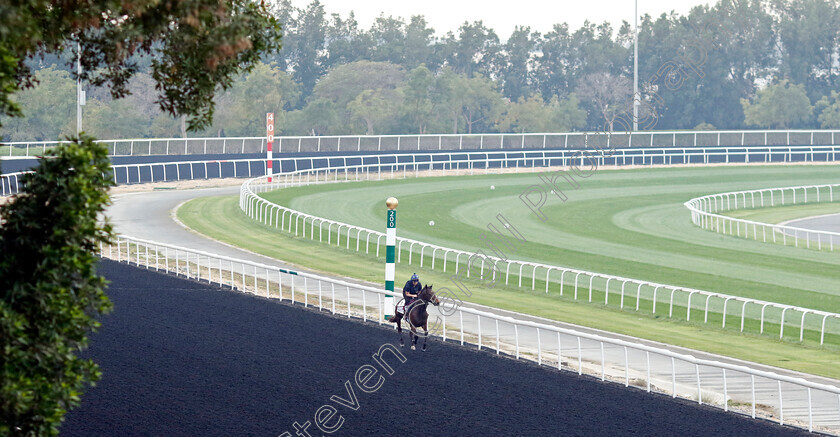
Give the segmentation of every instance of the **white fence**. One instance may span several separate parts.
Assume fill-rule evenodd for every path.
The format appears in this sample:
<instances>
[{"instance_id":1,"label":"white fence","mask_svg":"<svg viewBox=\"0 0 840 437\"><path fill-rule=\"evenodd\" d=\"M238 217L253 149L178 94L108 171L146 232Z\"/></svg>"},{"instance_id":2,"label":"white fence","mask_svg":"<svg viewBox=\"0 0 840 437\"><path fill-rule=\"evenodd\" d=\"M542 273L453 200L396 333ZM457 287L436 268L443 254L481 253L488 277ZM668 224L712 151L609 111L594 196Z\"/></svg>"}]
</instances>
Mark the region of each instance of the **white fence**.
<instances>
[{"instance_id":1,"label":"white fence","mask_svg":"<svg viewBox=\"0 0 840 437\"><path fill-rule=\"evenodd\" d=\"M319 168L358 166L376 164L381 166L390 165L397 169L410 169L422 165L437 169L452 168L452 162L456 161L459 169L472 172L489 171L491 166L518 169L539 167L568 166L574 163L584 166L588 158L582 155L578 149L564 150L496 150L477 152L426 152L290 157L275 156L272 167L280 172ZM840 155L840 145L831 146L729 147L669 148L638 148L616 149L607 156L597 156L598 166L611 165L619 166L634 165L737 163L822 162L836 160ZM144 162L114 165L113 178L118 184L160 182L201 178L240 177L265 175L268 163L263 159L239 159L235 160L207 160L164 162ZM0 195L11 195L19 190L21 172L0 175Z\"/></svg>"},{"instance_id":2,"label":"white fence","mask_svg":"<svg viewBox=\"0 0 840 437\"><path fill-rule=\"evenodd\" d=\"M788 338L804 341L806 332L818 335L820 345L826 343L826 333L836 337L828 343L836 343L840 330L840 314L813 309L600 273L541 263L481 256L465 251L397 237L397 262L402 263L405 255L409 265L417 261L420 267L438 268L468 277L475 276L485 281L500 281L503 274L505 286L513 280L518 287L529 286L533 290L544 286L545 291L571 296L576 300L601 301L606 305L616 305L622 309L629 308L691 321L702 317L703 323L719 322L724 329L729 321L741 324L739 329L764 334L770 325L776 325L779 338L785 338L785 326L798 327L798 337L789 331ZM259 193L287 187L325 183L346 182L415 176L432 171L439 162L398 166L391 164L373 164L298 171L275 175L273 182L268 183L266 177L257 177L243 184L240 191L240 208L250 217L270 227L305 237L316 239L321 242L368 254L374 252L379 257L385 233L308 214L275 204L261 197ZM501 158L497 160L452 160L443 168L456 173L474 173L479 165L483 173L511 167Z\"/></svg>"},{"instance_id":3,"label":"white fence","mask_svg":"<svg viewBox=\"0 0 840 437\"><path fill-rule=\"evenodd\" d=\"M541 323L523 321L462 307L431 308L433 317L443 318L442 338L533 361L565 371L572 371L644 390L687 399L753 417L763 417L779 423L827 433L840 433L840 388L736 365L702 359L636 343L603 337ZM221 256L194 250L120 235L113 246L100 247L100 253L104 257L234 289L266 298L284 300L318 310L383 324L384 300L384 290L334 279Z\"/></svg>"},{"instance_id":4,"label":"white fence","mask_svg":"<svg viewBox=\"0 0 840 437\"><path fill-rule=\"evenodd\" d=\"M802 246L819 250L833 251L836 244L840 242L840 233L827 231L822 231L777 224L770 224L726 216L716 213L744 209L749 209L810 203L834 202L833 193L834 188L840 188L840 184L827 184L750 190L713 194L692 199L683 204L691 211L691 219L694 224L703 228L725 234L766 242L780 243L784 245ZM796 193L800 193L798 203ZM811 194L811 200L809 203L809 190Z\"/></svg>"},{"instance_id":5,"label":"white fence","mask_svg":"<svg viewBox=\"0 0 840 437\"><path fill-rule=\"evenodd\" d=\"M746 130L742 131L656 131L627 133L623 132L579 132L563 133L422 135L340 136L296 136L275 138L274 153L302 152L397 151L465 150L500 149L556 149L581 148L587 146L633 148L652 148L750 146L795 146L838 145L840 140L840 130ZM220 137L216 138L170 138L107 140L112 156L139 155L262 153L266 150L265 137ZM30 156L44 153L47 149L56 145L58 141L14 142L0 143L0 156Z\"/></svg>"},{"instance_id":6,"label":"white fence","mask_svg":"<svg viewBox=\"0 0 840 437\"><path fill-rule=\"evenodd\" d=\"M170 162L146 163L113 165L112 179L118 184L129 184L222 178L227 177L242 178L265 174L267 166L266 159L241 159L239 160L184 161ZM29 172L16 172L0 175L0 196L6 196L17 193L22 187L22 176Z\"/></svg>"},{"instance_id":7,"label":"white fence","mask_svg":"<svg viewBox=\"0 0 840 437\"><path fill-rule=\"evenodd\" d=\"M702 318L704 323L739 324L739 330L763 333L772 329L783 339L788 326L788 337L801 340L809 333L823 345L827 336L840 335L840 319L833 313L687 288L539 263L515 261L486 265L482 257L479 274L483 278L487 267L495 278L504 270L505 284L513 280L518 286L545 287L546 292L553 291L592 301L659 314L658 308L666 307L668 316L689 320ZM487 173L492 171L527 170L577 163L583 165L583 158L575 151L519 151L389 154L360 156L304 157L278 159L274 168L288 170L273 186L249 183L242 188L254 186L256 192L272 188L330 180L359 180L384 177L404 177L428 170L445 170L463 174ZM383 233L316 217L268 203L251 192L242 191L243 209L267 225L305 235L307 223L310 228L310 238L314 238L314 225L318 224L318 238L332 244L333 235L349 249L353 240L356 251L361 251L361 239L365 239L365 253L375 244L378 257ZM133 183L230 176L237 177L265 174L265 160L230 160L132 164L114 166L114 179L120 183ZM749 159L747 155L738 156L735 151L725 148L712 155L693 149L681 149L684 154L642 149L618 149L612 157L598 157L599 165L610 163L654 165L684 160L689 162L734 157ZM406 255L410 265L417 256L420 265L461 272L462 263L474 254L416 241L399 239L398 262ZM802 150L784 147L765 149L763 156L754 151L751 158L760 162L772 159L777 153L786 159L795 159L794 153L800 153L802 159L833 158L834 147L816 152L809 147ZM20 173L0 176L0 192L4 195L15 193L20 187ZM467 277L474 273L467 269Z\"/></svg>"}]
</instances>

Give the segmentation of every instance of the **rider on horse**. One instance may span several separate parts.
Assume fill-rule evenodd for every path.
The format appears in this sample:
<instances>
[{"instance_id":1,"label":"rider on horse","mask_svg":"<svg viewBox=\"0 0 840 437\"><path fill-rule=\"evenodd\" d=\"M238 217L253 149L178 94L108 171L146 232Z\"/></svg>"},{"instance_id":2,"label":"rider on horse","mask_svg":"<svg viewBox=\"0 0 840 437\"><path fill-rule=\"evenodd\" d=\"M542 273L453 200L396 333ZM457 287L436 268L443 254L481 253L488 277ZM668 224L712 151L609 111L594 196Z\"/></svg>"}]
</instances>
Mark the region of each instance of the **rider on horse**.
<instances>
[{"instance_id":1,"label":"rider on horse","mask_svg":"<svg viewBox=\"0 0 840 437\"><path fill-rule=\"evenodd\" d=\"M403 289L404 305L404 310L406 315L410 309L410 306L417 298L418 293L422 290L422 285L420 284L418 275L414 273L409 281L407 281Z\"/></svg>"}]
</instances>

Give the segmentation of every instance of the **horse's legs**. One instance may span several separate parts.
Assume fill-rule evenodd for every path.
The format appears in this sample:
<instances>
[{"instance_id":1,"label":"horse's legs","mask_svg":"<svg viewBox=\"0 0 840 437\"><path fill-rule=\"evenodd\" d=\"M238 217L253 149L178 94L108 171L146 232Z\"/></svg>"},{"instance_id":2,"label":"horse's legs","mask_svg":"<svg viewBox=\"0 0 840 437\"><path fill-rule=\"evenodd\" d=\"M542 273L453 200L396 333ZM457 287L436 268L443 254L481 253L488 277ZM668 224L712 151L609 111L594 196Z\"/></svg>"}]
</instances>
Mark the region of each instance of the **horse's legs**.
<instances>
[{"instance_id":1,"label":"horse's legs","mask_svg":"<svg viewBox=\"0 0 840 437\"><path fill-rule=\"evenodd\" d=\"M411 349L414 350L416 349L417 340L418 338L416 330L416 326L411 322L411 318L407 316L406 320L408 321L410 329L411 335Z\"/></svg>"},{"instance_id":2,"label":"horse's legs","mask_svg":"<svg viewBox=\"0 0 840 437\"><path fill-rule=\"evenodd\" d=\"M402 315L398 313L397 314L395 310L396 316L395 314L396 320L396 326L400 340L400 343L401 347L404 347L404 342L402 332Z\"/></svg>"},{"instance_id":3,"label":"horse's legs","mask_svg":"<svg viewBox=\"0 0 840 437\"><path fill-rule=\"evenodd\" d=\"M427 325L425 322L423 326L424 332L424 340L423 344L422 349L424 352L426 349L426 344L428 337L429 333L428 335Z\"/></svg>"},{"instance_id":4,"label":"horse's legs","mask_svg":"<svg viewBox=\"0 0 840 437\"><path fill-rule=\"evenodd\" d=\"M409 339L409 343L411 343L411 349L413 350L415 349L414 342L414 336L415 330L414 326L411 322L411 318L410 313L411 312L407 311L403 314L404 321L405 320L408 325L410 338Z\"/></svg>"}]
</instances>

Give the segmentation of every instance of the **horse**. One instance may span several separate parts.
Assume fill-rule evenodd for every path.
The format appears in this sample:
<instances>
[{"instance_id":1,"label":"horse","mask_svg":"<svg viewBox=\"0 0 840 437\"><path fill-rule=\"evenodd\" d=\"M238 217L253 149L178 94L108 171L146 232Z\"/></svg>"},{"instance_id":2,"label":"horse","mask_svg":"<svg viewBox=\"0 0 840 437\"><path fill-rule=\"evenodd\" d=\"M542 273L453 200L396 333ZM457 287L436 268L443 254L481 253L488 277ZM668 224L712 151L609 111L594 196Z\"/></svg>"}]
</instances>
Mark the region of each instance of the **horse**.
<instances>
[{"instance_id":1,"label":"horse","mask_svg":"<svg viewBox=\"0 0 840 437\"><path fill-rule=\"evenodd\" d=\"M411 349L415 351L418 337L416 328L421 327L424 329L424 341L421 349L425 352L428 333L427 322L428 318L427 305L431 303L436 306L440 305L440 300L436 297L431 285L427 285L418 293L416 301L408 308L406 320L409 324L411 340ZM400 337L400 345L404 348L404 343L402 333L402 321L405 315L397 312L395 307L394 316L388 319L389 322L395 323Z\"/></svg>"}]
</instances>

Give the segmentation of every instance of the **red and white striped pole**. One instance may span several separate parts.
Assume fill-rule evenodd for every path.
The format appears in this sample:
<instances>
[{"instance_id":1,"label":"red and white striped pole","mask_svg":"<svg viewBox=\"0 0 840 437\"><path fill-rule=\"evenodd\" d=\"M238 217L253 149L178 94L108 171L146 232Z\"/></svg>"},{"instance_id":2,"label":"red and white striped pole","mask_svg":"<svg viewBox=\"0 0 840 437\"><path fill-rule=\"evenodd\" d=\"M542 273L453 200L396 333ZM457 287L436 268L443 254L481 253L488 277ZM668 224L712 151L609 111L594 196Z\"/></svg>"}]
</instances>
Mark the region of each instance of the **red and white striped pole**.
<instances>
[{"instance_id":1,"label":"red and white striped pole","mask_svg":"<svg viewBox=\"0 0 840 437\"><path fill-rule=\"evenodd\" d=\"M267 180L269 183L272 182L272 152L274 136L274 113L267 113L267 169Z\"/></svg>"}]
</instances>

